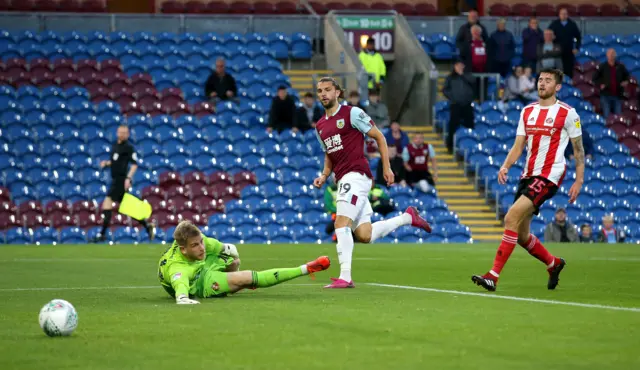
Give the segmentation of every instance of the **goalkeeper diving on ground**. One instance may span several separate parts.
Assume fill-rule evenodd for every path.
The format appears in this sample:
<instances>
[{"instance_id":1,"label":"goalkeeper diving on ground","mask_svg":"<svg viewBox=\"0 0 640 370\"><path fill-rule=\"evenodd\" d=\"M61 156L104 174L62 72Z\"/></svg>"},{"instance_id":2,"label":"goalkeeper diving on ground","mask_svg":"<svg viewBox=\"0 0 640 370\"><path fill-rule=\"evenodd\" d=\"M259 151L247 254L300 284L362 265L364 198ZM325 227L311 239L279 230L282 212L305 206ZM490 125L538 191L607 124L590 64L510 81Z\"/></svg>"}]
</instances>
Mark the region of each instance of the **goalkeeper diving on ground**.
<instances>
[{"instance_id":1,"label":"goalkeeper diving on ground","mask_svg":"<svg viewBox=\"0 0 640 370\"><path fill-rule=\"evenodd\" d=\"M198 227L189 221L185 220L178 225L174 233L174 241L161 257L158 268L158 277L163 288L175 299L177 304L198 304L197 298L222 297L246 289L267 288L306 275L325 270L330 267L330 260L327 256L320 257L313 261L296 267L286 268L279 268L262 271L239 271L240 262L239 254L235 245L222 243L216 239L207 237L202 234Z\"/></svg>"}]
</instances>

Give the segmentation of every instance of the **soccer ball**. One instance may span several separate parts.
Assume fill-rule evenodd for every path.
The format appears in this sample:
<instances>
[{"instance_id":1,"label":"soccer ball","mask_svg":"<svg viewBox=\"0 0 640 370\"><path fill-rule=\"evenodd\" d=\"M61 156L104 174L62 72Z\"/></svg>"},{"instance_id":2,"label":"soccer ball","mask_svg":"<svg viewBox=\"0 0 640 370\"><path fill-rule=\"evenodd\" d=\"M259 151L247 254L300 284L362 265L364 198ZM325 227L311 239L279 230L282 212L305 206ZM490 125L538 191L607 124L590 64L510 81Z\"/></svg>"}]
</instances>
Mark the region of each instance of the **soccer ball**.
<instances>
[{"instance_id":1,"label":"soccer ball","mask_svg":"<svg viewBox=\"0 0 640 370\"><path fill-rule=\"evenodd\" d=\"M40 326L47 335L51 337L62 336L68 336L76 329L78 322L78 316L76 311L72 304L62 299L54 299L48 303L40 310L39 317L39 322Z\"/></svg>"}]
</instances>

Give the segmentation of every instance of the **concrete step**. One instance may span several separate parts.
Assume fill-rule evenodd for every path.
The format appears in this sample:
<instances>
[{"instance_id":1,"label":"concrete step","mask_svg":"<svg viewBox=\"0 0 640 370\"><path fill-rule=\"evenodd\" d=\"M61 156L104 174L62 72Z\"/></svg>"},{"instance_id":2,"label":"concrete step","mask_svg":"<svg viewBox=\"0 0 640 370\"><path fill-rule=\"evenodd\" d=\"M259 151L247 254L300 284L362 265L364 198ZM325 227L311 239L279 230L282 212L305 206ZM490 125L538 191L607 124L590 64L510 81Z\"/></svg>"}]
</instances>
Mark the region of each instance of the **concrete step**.
<instances>
[{"instance_id":1,"label":"concrete step","mask_svg":"<svg viewBox=\"0 0 640 370\"><path fill-rule=\"evenodd\" d=\"M484 200L483 199L475 198L465 198L461 199L457 198L451 198L443 197L440 195L441 198L445 198L445 201L450 205L460 205L464 206L467 205L484 205L486 204Z\"/></svg>"},{"instance_id":2,"label":"concrete step","mask_svg":"<svg viewBox=\"0 0 640 370\"><path fill-rule=\"evenodd\" d=\"M465 198L472 197L476 198L478 197L482 197L482 195L478 192L474 190L472 191L439 191L438 194L441 197L452 197L450 198L458 197ZM483 201L484 203L484 199L480 199Z\"/></svg>"},{"instance_id":3,"label":"concrete step","mask_svg":"<svg viewBox=\"0 0 640 370\"><path fill-rule=\"evenodd\" d=\"M504 232L504 228L495 226L496 227L470 226L469 227L473 234L478 233L482 233L494 235L502 234Z\"/></svg>"},{"instance_id":4,"label":"concrete step","mask_svg":"<svg viewBox=\"0 0 640 370\"><path fill-rule=\"evenodd\" d=\"M492 212L490 206L486 205L487 204L477 205L457 205L454 203L450 203L449 201L449 209L452 211L456 212L475 211L481 211Z\"/></svg>"},{"instance_id":5,"label":"concrete step","mask_svg":"<svg viewBox=\"0 0 640 370\"><path fill-rule=\"evenodd\" d=\"M449 161L438 161L438 168L460 168L460 166L457 162Z\"/></svg>"},{"instance_id":6,"label":"concrete step","mask_svg":"<svg viewBox=\"0 0 640 370\"><path fill-rule=\"evenodd\" d=\"M441 176L444 174L440 173L439 172L439 176L438 183L446 183L461 184L465 184L465 185L469 183L465 177L455 177Z\"/></svg>"},{"instance_id":7,"label":"concrete step","mask_svg":"<svg viewBox=\"0 0 640 370\"><path fill-rule=\"evenodd\" d=\"M439 170L439 176L442 175L453 175L458 176L462 179L466 179L464 172L462 169L442 169L444 170Z\"/></svg>"},{"instance_id":8,"label":"concrete step","mask_svg":"<svg viewBox=\"0 0 640 370\"><path fill-rule=\"evenodd\" d=\"M457 212L458 215L460 219L489 219L489 217L493 217L494 220L495 218L495 214L490 213L478 212Z\"/></svg>"},{"instance_id":9,"label":"concrete step","mask_svg":"<svg viewBox=\"0 0 640 370\"><path fill-rule=\"evenodd\" d=\"M455 184L441 184L443 185L438 185L438 190L441 191L461 191L474 190L474 186L471 184L459 184L461 185Z\"/></svg>"},{"instance_id":10,"label":"concrete step","mask_svg":"<svg viewBox=\"0 0 640 370\"><path fill-rule=\"evenodd\" d=\"M461 222L466 225L470 227L473 226L483 226L487 227L492 226L497 227L502 226L502 224L499 220L491 219L493 220L486 219L462 220L461 218Z\"/></svg>"}]
</instances>

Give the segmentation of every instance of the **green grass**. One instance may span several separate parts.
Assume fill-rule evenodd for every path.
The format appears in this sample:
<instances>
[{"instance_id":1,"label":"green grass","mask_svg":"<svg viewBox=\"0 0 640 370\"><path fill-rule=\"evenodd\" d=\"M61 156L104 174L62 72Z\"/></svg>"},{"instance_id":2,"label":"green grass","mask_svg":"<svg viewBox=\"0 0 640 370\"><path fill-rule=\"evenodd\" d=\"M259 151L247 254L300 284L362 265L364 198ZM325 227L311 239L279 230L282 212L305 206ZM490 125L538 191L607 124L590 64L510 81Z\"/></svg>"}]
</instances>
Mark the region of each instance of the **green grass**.
<instances>
[{"instance_id":1,"label":"green grass","mask_svg":"<svg viewBox=\"0 0 640 370\"><path fill-rule=\"evenodd\" d=\"M177 306L156 283L156 262L166 246L4 246L0 248L0 369L302 369L625 369L640 369L640 312L550 304L542 302L505 300L479 296L372 286L364 283L380 283L480 293L484 292L469 281L472 274L487 272L495 252L495 245L356 245L353 267L357 289L330 291L320 287L339 272L334 246L275 245L239 246L244 269L263 269L298 265L319 255L328 254L335 262L330 271L318 274L315 281L305 277L268 289L242 292L229 298L205 300L198 306ZM504 270L496 295L636 308L640 307L640 247L632 245L548 245L552 251L566 258L568 263L557 291L547 291L545 267L518 248ZM47 338L37 324L38 309L53 297L73 302L79 313L79 327L70 338Z\"/></svg>"}]
</instances>

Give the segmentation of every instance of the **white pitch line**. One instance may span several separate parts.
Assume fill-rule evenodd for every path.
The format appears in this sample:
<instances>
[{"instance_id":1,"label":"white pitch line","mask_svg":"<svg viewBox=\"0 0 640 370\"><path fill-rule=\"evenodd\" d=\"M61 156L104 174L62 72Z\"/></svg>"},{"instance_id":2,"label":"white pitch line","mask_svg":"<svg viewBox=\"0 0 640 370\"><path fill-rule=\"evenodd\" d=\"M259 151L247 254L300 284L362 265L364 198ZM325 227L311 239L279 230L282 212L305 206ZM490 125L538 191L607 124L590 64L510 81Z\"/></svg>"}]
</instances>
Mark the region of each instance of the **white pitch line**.
<instances>
[{"instance_id":1,"label":"white pitch line","mask_svg":"<svg viewBox=\"0 0 640 370\"><path fill-rule=\"evenodd\" d=\"M438 293L473 296L498 299L539 303L589 308L620 311L640 312L640 308L632 307L611 306L605 305L584 303L565 301L561 301L541 299L521 297L499 295L484 293L477 293L461 291L430 288L398 285L375 283L364 283L366 285L399 289L423 291Z\"/></svg>"}]
</instances>

